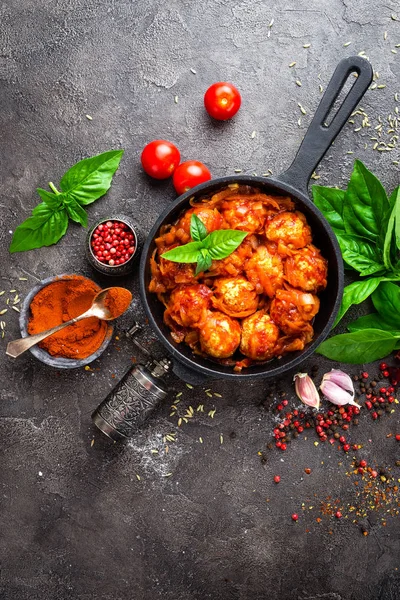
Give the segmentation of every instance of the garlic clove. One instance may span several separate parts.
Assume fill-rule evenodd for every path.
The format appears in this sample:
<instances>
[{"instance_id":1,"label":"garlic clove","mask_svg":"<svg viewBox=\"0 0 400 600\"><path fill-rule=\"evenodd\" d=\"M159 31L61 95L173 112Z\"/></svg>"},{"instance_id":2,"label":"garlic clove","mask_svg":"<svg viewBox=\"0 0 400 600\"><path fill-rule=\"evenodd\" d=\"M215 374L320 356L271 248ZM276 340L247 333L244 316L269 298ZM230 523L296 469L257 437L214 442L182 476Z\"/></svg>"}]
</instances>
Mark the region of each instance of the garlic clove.
<instances>
[{"instance_id":1,"label":"garlic clove","mask_svg":"<svg viewBox=\"0 0 400 600\"><path fill-rule=\"evenodd\" d=\"M322 382L320 388L323 394L328 400L334 404L339 406L343 406L349 404L353 405L359 408L362 408L353 400L353 395L332 381L328 380L324 377Z\"/></svg>"},{"instance_id":2,"label":"garlic clove","mask_svg":"<svg viewBox=\"0 0 400 600\"><path fill-rule=\"evenodd\" d=\"M303 403L308 406L319 409L320 403L320 397L314 383L307 373L298 373L294 376L295 388L296 394Z\"/></svg>"},{"instance_id":3,"label":"garlic clove","mask_svg":"<svg viewBox=\"0 0 400 600\"><path fill-rule=\"evenodd\" d=\"M338 369L333 369L329 372L323 376L322 384L325 381L330 381L334 383L343 389L346 390L354 396L354 387L353 382L348 374Z\"/></svg>"}]
</instances>

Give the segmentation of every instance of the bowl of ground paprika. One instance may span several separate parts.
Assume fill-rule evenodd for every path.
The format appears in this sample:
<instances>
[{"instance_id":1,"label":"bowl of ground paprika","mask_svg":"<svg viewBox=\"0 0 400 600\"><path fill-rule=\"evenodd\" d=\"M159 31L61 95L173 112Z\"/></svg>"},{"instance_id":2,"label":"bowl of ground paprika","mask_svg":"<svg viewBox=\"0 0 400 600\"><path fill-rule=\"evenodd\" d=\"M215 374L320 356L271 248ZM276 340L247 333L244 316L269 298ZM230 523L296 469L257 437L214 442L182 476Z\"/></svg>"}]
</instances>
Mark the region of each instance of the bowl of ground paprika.
<instances>
[{"instance_id":1,"label":"bowl of ground paprika","mask_svg":"<svg viewBox=\"0 0 400 600\"><path fill-rule=\"evenodd\" d=\"M74 274L64 274L43 280L33 288L25 299L21 309L20 320L21 337L35 334L67 321L81 314L90 308L94 297L102 289L91 280L83 276ZM101 320L96 317L90 317L79 322L69 326L45 339L37 345L32 347L29 351L37 358L48 365L65 369L85 366L100 356L107 347L112 338L113 326L108 322Z\"/></svg>"}]
</instances>

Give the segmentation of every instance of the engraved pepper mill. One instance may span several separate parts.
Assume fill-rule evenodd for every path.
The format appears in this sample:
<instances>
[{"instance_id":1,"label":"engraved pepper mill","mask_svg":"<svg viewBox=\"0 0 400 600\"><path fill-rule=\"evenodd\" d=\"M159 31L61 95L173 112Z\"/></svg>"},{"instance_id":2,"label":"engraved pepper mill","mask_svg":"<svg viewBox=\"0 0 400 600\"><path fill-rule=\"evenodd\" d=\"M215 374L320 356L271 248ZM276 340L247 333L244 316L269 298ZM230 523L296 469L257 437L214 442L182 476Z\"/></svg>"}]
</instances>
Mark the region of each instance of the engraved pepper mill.
<instances>
[{"instance_id":1,"label":"engraved pepper mill","mask_svg":"<svg viewBox=\"0 0 400 600\"><path fill-rule=\"evenodd\" d=\"M106 435L116 441L125 440L134 434L167 395L168 390L161 378L168 370L171 364L168 359L156 360L152 358L150 354L133 336L141 329L136 322L126 334L148 358L146 365L138 364L128 371L123 378L92 414L93 423Z\"/></svg>"}]
</instances>

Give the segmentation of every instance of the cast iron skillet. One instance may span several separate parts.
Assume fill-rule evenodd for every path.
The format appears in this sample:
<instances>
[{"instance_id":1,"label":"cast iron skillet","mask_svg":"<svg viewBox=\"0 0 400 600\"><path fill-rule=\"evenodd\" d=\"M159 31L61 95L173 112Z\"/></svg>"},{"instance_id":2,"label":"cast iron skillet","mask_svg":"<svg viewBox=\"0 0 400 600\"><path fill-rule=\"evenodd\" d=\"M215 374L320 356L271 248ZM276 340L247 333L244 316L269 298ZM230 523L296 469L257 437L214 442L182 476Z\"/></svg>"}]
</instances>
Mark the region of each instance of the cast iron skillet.
<instances>
[{"instance_id":1,"label":"cast iron skillet","mask_svg":"<svg viewBox=\"0 0 400 600\"><path fill-rule=\"evenodd\" d=\"M368 61L357 56L344 59L338 65L335 71L294 160L289 169L274 179L252 176L229 176L213 180L200 185L177 198L170 207L161 214L148 236L142 252L140 267L140 284L142 300L151 325L158 337L175 359L189 369L177 369L182 378L194 371L208 378L226 378L238 380L278 376L304 361L328 335L340 306L343 288L343 265L340 250L335 236L329 224L308 197L308 183L313 172L346 122L372 81L373 71ZM313 341L302 350L262 364L255 364L239 373L235 373L232 367L225 366L204 357L195 355L187 345L174 343L167 327L163 322L164 307L154 294L148 292L150 277L150 259L155 247L154 241L162 225L173 222L184 209L189 207L188 199L193 196L197 199L214 193L235 182L253 187L268 194L291 195L299 211L304 213L312 229L313 241L328 261L328 284L326 290L320 295L321 305L313 324L315 333ZM341 90L352 73L358 73L354 83L328 125L326 121Z\"/></svg>"}]
</instances>

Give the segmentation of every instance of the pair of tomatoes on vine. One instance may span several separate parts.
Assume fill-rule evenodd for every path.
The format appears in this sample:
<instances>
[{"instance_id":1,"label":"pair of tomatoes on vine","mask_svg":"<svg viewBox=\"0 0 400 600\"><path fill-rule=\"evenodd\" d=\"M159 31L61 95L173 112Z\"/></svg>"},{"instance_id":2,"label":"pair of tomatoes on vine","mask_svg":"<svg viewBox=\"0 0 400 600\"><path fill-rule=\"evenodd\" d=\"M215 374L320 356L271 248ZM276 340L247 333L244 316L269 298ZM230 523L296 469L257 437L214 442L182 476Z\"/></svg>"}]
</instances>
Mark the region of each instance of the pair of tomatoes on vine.
<instances>
[{"instance_id":1,"label":"pair of tomatoes on vine","mask_svg":"<svg viewBox=\"0 0 400 600\"><path fill-rule=\"evenodd\" d=\"M180 152L174 144L165 140L154 140L145 146L141 155L141 161L144 171L153 178L165 179L173 175L173 184L177 193L181 194L198 185L211 179L211 174L208 168L201 162L193 160L180 163ZM241 104L241 97L239 92L231 83L220 82L214 84L208 88L204 96L204 105L209 115L218 120L227 120L233 117L239 109Z\"/></svg>"}]
</instances>

